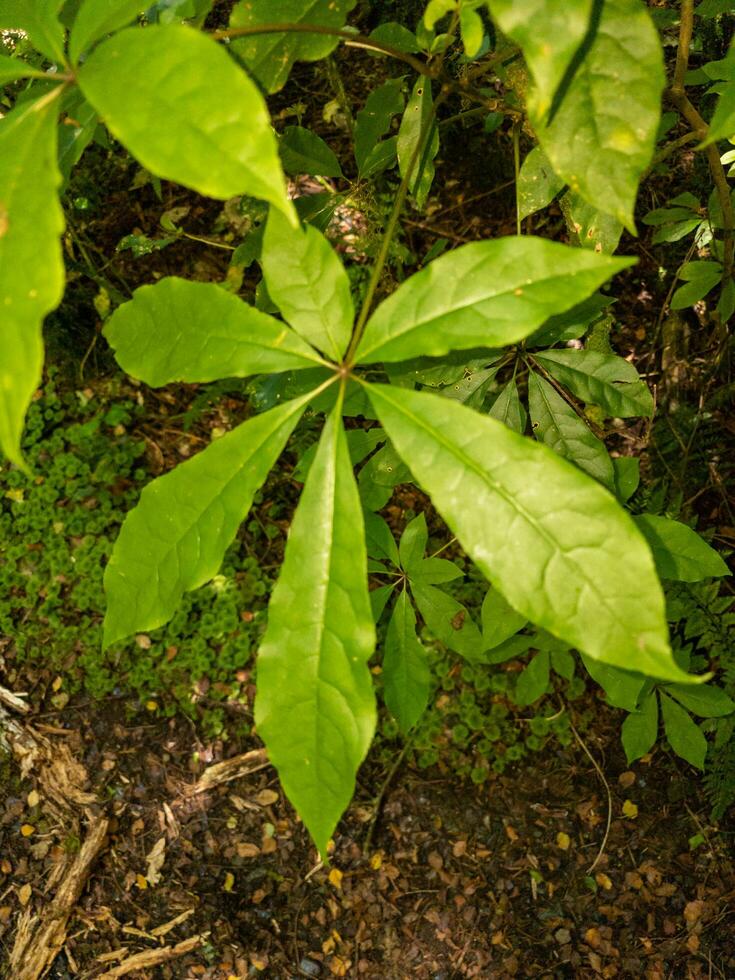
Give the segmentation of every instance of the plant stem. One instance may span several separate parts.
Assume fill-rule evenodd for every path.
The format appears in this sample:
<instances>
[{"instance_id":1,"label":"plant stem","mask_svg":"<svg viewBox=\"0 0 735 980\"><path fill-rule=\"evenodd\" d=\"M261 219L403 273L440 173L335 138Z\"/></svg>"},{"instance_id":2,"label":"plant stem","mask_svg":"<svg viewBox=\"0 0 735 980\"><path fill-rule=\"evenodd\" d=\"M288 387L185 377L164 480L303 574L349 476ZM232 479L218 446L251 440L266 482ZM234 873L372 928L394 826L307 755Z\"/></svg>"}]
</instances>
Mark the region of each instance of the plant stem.
<instances>
[{"instance_id":1,"label":"plant stem","mask_svg":"<svg viewBox=\"0 0 735 980\"><path fill-rule=\"evenodd\" d=\"M671 100L681 114L691 126L694 133L699 139L704 139L708 131L708 125L686 95L684 84L689 61L689 54L694 22L694 0L682 0L681 6L679 39L674 76L669 92ZM704 148L710 171L718 196L723 216L723 283L728 282L732 275L735 239L734 233L735 220L728 182L716 145L713 143Z\"/></svg>"},{"instance_id":2,"label":"plant stem","mask_svg":"<svg viewBox=\"0 0 735 980\"><path fill-rule=\"evenodd\" d=\"M410 182L418 162L433 128L437 109L443 100L444 91L437 98L424 130L422 130L398 189L378 254L372 269L365 296L353 332L345 358L345 363L348 367L352 366L355 353L363 334L389 251L409 189Z\"/></svg>"}]
</instances>

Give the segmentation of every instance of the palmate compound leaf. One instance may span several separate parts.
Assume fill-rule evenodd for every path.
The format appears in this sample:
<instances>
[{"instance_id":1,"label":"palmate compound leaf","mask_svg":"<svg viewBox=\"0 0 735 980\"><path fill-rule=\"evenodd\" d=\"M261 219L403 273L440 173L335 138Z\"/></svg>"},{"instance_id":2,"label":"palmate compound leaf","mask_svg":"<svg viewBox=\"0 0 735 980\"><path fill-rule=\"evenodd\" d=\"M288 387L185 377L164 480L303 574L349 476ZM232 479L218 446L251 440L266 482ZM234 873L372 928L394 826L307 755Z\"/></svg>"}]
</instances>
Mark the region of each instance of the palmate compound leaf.
<instances>
[{"instance_id":1,"label":"palmate compound leaf","mask_svg":"<svg viewBox=\"0 0 735 980\"><path fill-rule=\"evenodd\" d=\"M138 288L130 301L119 306L104 326L104 334L114 350L117 361L128 374L152 386L160 386L176 381L204 383L227 377L245 377L256 374L311 368L325 363L313 349L286 324L255 309L215 284L189 281L176 277L168 277L155 284Z\"/></svg>"},{"instance_id":2,"label":"palmate compound leaf","mask_svg":"<svg viewBox=\"0 0 735 980\"><path fill-rule=\"evenodd\" d=\"M308 224L304 229L292 227L279 211L271 208L266 227L261 261L269 295L284 317L299 334L334 360L340 361L350 339L354 315L354 308L347 273L338 256L322 233Z\"/></svg>"},{"instance_id":3,"label":"palmate compound leaf","mask_svg":"<svg viewBox=\"0 0 735 980\"><path fill-rule=\"evenodd\" d=\"M375 696L367 662L375 647L375 632L367 584L367 561L362 511L341 419L341 398L327 421L290 530L283 565L270 601L267 630L257 658L258 686L255 707L256 724L288 797L295 806L323 856L335 826L353 795L356 773L371 742L376 720Z\"/></svg>"},{"instance_id":4,"label":"palmate compound leaf","mask_svg":"<svg viewBox=\"0 0 735 980\"><path fill-rule=\"evenodd\" d=\"M529 117L541 145L558 175L591 204L616 218L630 231L635 232L633 213L638 184L652 157L659 124L661 96L665 82L661 44L645 5L639 0L605 0L599 3L600 17L594 37L548 125L546 119L548 94L540 88L533 89L528 98ZM553 49L558 43L558 37L542 37L537 31L533 44L549 44Z\"/></svg>"},{"instance_id":5,"label":"palmate compound leaf","mask_svg":"<svg viewBox=\"0 0 735 980\"><path fill-rule=\"evenodd\" d=\"M501 347L527 337L550 316L564 311L579 303L610 277L633 263L632 259L602 255L529 236L515 236L465 245L437 259L405 282L387 299L379 305L369 320L356 356L357 362L399 361L422 355L441 356L450 351L478 347Z\"/></svg>"},{"instance_id":6,"label":"palmate compound leaf","mask_svg":"<svg viewBox=\"0 0 735 980\"><path fill-rule=\"evenodd\" d=\"M40 381L43 358L41 326L43 317L58 305L63 293L64 273L60 240L64 220L57 194L61 179L57 164L57 100L53 92L40 100L17 107L0 120L0 298L0 447L10 460L21 466L20 440L25 412Z\"/></svg>"},{"instance_id":7,"label":"palmate compound leaf","mask_svg":"<svg viewBox=\"0 0 735 980\"><path fill-rule=\"evenodd\" d=\"M265 104L256 86L221 47L202 33L180 24L126 29L100 44L80 68L76 77L85 96L100 115L110 130L148 170L160 177L178 182L212 198L225 199L246 193L271 202L295 223L294 207L288 199L276 143Z\"/></svg>"},{"instance_id":8,"label":"palmate compound leaf","mask_svg":"<svg viewBox=\"0 0 735 980\"><path fill-rule=\"evenodd\" d=\"M201 586L217 573L224 555L251 506L254 495L264 481L314 392L247 420L231 432L211 443L205 450L154 481L143 490L139 503L126 517L106 569L104 579L107 602L103 644L105 648L135 632L155 629L171 619L183 594Z\"/></svg>"},{"instance_id":9,"label":"palmate compound leaf","mask_svg":"<svg viewBox=\"0 0 735 980\"><path fill-rule=\"evenodd\" d=\"M371 384L368 392L381 422L400 455L410 463L412 473L478 567L519 613L593 658L659 678L691 683L693 679L675 664L668 642L663 597L648 547L632 521L606 490L547 448L515 434L498 422L436 395Z\"/></svg>"}]
</instances>

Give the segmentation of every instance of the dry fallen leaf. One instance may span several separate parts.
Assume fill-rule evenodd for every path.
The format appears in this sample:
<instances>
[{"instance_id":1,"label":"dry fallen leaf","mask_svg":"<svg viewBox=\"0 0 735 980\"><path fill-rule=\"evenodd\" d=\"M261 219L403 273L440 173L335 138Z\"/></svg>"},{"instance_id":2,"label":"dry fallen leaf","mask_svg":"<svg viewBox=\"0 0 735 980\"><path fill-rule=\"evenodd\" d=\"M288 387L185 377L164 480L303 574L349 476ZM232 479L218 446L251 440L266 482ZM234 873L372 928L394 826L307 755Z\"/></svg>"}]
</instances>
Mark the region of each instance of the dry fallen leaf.
<instances>
[{"instance_id":1,"label":"dry fallen leaf","mask_svg":"<svg viewBox=\"0 0 735 980\"><path fill-rule=\"evenodd\" d=\"M147 882L152 886L158 884L161 879L160 871L165 861L165 855L166 839L164 835L157 841L147 856L148 865L146 875Z\"/></svg>"},{"instance_id":2,"label":"dry fallen leaf","mask_svg":"<svg viewBox=\"0 0 735 980\"><path fill-rule=\"evenodd\" d=\"M556 841L557 845L561 850L566 851L570 848L571 840L568 834L564 832L558 832L556 836Z\"/></svg>"},{"instance_id":3,"label":"dry fallen leaf","mask_svg":"<svg viewBox=\"0 0 735 980\"><path fill-rule=\"evenodd\" d=\"M235 881L235 877L231 872L227 872L224 880L223 887L223 891L228 893L232 891Z\"/></svg>"},{"instance_id":4,"label":"dry fallen leaf","mask_svg":"<svg viewBox=\"0 0 735 980\"><path fill-rule=\"evenodd\" d=\"M237 853L240 858L250 858L257 857L260 853L260 849L256 844L245 842L237 843Z\"/></svg>"},{"instance_id":5,"label":"dry fallen leaf","mask_svg":"<svg viewBox=\"0 0 735 980\"><path fill-rule=\"evenodd\" d=\"M339 889L341 888L343 875L342 871L336 868L332 868L329 873L328 878L329 882L336 888Z\"/></svg>"},{"instance_id":6,"label":"dry fallen leaf","mask_svg":"<svg viewBox=\"0 0 735 980\"><path fill-rule=\"evenodd\" d=\"M18 891L18 898L21 905L25 907L28 903L31 897L32 893L32 888L30 884L23 884Z\"/></svg>"},{"instance_id":7,"label":"dry fallen leaf","mask_svg":"<svg viewBox=\"0 0 735 980\"><path fill-rule=\"evenodd\" d=\"M595 876L595 880L600 887L607 891L611 890L613 886L612 880L609 877L609 876L603 873L597 873Z\"/></svg>"},{"instance_id":8,"label":"dry fallen leaf","mask_svg":"<svg viewBox=\"0 0 735 980\"><path fill-rule=\"evenodd\" d=\"M278 801L279 795L276 791L268 789L264 789L255 796L255 801L261 806L268 806L272 805Z\"/></svg>"}]
</instances>

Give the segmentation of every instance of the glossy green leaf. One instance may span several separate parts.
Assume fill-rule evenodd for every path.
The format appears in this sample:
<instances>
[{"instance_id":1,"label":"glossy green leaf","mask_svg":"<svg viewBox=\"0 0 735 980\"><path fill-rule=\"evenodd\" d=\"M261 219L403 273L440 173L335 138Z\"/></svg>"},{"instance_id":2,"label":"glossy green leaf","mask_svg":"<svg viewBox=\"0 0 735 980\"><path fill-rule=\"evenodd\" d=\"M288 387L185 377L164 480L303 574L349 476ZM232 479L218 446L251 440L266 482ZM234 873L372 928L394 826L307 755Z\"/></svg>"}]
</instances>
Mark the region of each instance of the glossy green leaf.
<instances>
[{"instance_id":1,"label":"glossy green leaf","mask_svg":"<svg viewBox=\"0 0 735 980\"><path fill-rule=\"evenodd\" d=\"M384 44L406 53L416 53L420 50L415 34L400 23L390 21L381 24L370 32L369 39Z\"/></svg>"},{"instance_id":2,"label":"glossy green leaf","mask_svg":"<svg viewBox=\"0 0 735 980\"><path fill-rule=\"evenodd\" d=\"M658 733L659 720L658 703L656 692L652 690L643 701L639 710L628 715L622 724L621 738L628 765L647 754L655 744Z\"/></svg>"},{"instance_id":3,"label":"glossy green leaf","mask_svg":"<svg viewBox=\"0 0 735 980\"><path fill-rule=\"evenodd\" d=\"M577 413L547 381L530 371L528 381L529 411L535 437L563 457L570 460L609 489L614 488L614 475L612 462L603 442L594 435L588 426Z\"/></svg>"},{"instance_id":4,"label":"glossy green leaf","mask_svg":"<svg viewBox=\"0 0 735 980\"><path fill-rule=\"evenodd\" d=\"M707 718L723 717L732 714L735 710L735 702L720 688L710 685L703 685L695 687L676 684L666 685L666 691L678 700L687 710L700 717Z\"/></svg>"},{"instance_id":5,"label":"glossy green leaf","mask_svg":"<svg viewBox=\"0 0 735 980\"><path fill-rule=\"evenodd\" d=\"M399 544L399 553L401 566L405 572L409 572L423 560L428 540L428 531L424 514L422 512L408 524L402 533Z\"/></svg>"},{"instance_id":6,"label":"glossy green leaf","mask_svg":"<svg viewBox=\"0 0 735 980\"><path fill-rule=\"evenodd\" d=\"M565 186L565 182L556 174L541 147L534 147L524 160L519 173L516 190L518 201L518 212L521 220L547 206Z\"/></svg>"},{"instance_id":7,"label":"glossy green leaf","mask_svg":"<svg viewBox=\"0 0 735 980\"><path fill-rule=\"evenodd\" d=\"M27 64L18 58L11 57L4 55L0 55L0 87L12 82L24 78L37 78L49 80L49 76L45 73L37 70Z\"/></svg>"},{"instance_id":8,"label":"glossy green leaf","mask_svg":"<svg viewBox=\"0 0 735 980\"><path fill-rule=\"evenodd\" d=\"M691 528L680 522L667 518L650 514L642 514L634 519L652 551L657 571L661 578L687 582L695 582L711 577L718 577L731 574L727 565L719 554Z\"/></svg>"},{"instance_id":9,"label":"glossy green leaf","mask_svg":"<svg viewBox=\"0 0 735 980\"><path fill-rule=\"evenodd\" d=\"M490 11L503 32L519 45L538 89L537 102L539 115L543 116L551 106L553 97L566 74L588 31L593 8L593 0L487 0Z\"/></svg>"},{"instance_id":10,"label":"glossy green leaf","mask_svg":"<svg viewBox=\"0 0 735 980\"><path fill-rule=\"evenodd\" d=\"M570 308L585 298L610 277L632 263L631 259L602 256L538 238L529 237L510 237L464 245L432 262L405 282L377 308L369 320L357 353L357 360L367 363L403 360L420 355L440 356L456 349L503 346L527 337L550 316Z\"/></svg>"},{"instance_id":11,"label":"glossy green leaf","mask_svg":"<svg viewBox=\"0 0 735 980\"><path fill-rule=\"evenodd\" d=\"M337 254L323 235L313 227L292 228L279 212L272 209L269 215L265 233L261 260L269 294L285 318L299 334L333 360L339 362L350 340L354 311L348 276Z\"/></svg>"},{"instance_id":12,"label":"glossy green leaf","mask_svg":"<svg viewBox=\"0 0 735 980\"><path fill-rule=\"evenodd\" d=\"M384 697L386 705L397 720L402 731L406 733L414 726L426 709L430 691L431 676L426 652L416 634L416 616L404 588L398 596L387 628L383 660Z\"/></svg>"},{"instance_id":13,"label":"glossy green leaf","mask_svg":"<svg viewBox=\"0 0 735 980\"><path fill-rule=\"evenodd\" d=\"M71 172L92 140L99 121L96 111L83 97L80 90L76 87L68 92L64 100L62 112L66 114L58 127L58 165L65 182L69 180Z\"/></svg>"},{"instance_id":14,"label":"glossy green leaf","mask_svg":"<svg viewBox=\"0 0 735 980\"><path fill-rule=\"evenodd\" d=\"M659 124L661 97L665 82L661 44L645 5L638 0L607 0L600 4L600 20L592 43L578 66L559 106L548 125L543 122L549 103L549 90L539 86L529 97L529 114L540 143L558 175L577 193L595 207L613 216L631 231L635 231L633 212L639 180L652 159ZM560 37L548 38L538 31L537 38L540 43L547 42L552 52L558 48ZM559 6L566 11L567 3Z\"/></svg>"},{"instance_id":15,"label":"glossy green leaf","mask_svg":"<svg viewBox=\"0 0 735 980\"><path fill-rule=\"evenodd\" d=\"M439 136L433 117L433 99L430 79L420 76L415 83L402 118L397 138L397 151L400 175L405 178L410 169L409 188L419 208L424 207L433 181L435 170L433 161L439 149ZM420 142L423 150L417 152Z\"/></svg>"},{"instance_id":16,"label":"glossy green leaf","mask_svg":"<svg viewBox=\"0 0 735 980\"><path fill-rule=\"evenodd\" d=\"M623 670L582 655L582 661L586 669L592 678L605 692L608 702L613 706L632 712L637 710L640 696L646 682L644 677L639 674Z\"/></svg>"},{"instance_id":17,"label":"glossy green leaf","mask_svg":"<svg viewBox=\"0 0 735 980\"><path fill-rule=\"evenodd\" d=\"M375 172L377 163L382 161L381 149L386 145L380 141L390 130L393 117L403 112L405 102L402 92L403 78L399 77L385 82L369 94L364 107L356 114L354 135L355 147L355 158L358 165L359 176L363 178Z\"/></svg>"},{"instance_id":18,"label":"glossy green leaf","mask_svg":"<svg viewBox=\"0 0 735 980\"><path fill-rule=\"evenodd\" d=\"M517 679L514 697L516 704L522 707L527 706L538 700L548 690L550 674L550 654L546 651L540 651L532 659Z\"/></svg>"},{"instance_id":19,"label":"glossy green leaf","mask_svg":"<svg viewBox=\"0 0 735 980\"><path fill-rule=\"evenodd\" d=\"M370 397L386 432L402 457L410 462L413 475L483 573L518 612L581 651L606 663L635 669L666 680L693 681L675 663L669 647L663 597L648 547L631 519L605 489L545 447L515 434L502 424L437 395L370 384Z\"/></svg>"},{"instance_id":20,"label":"glossy green leaf","mask_svg":"<svg viewBox=\"0 0 735 980\"><path fill-rule=\"evenodd\" d=\"M582 401L602 408L612 417L650 417L653 413L653 401L650 391L632 364L619 356L591 350L579 350L567 348L544 351L533 354L543 367Z\"/></svg>"},{"instance_id":21,"label":"glossy green leaf","mask_svg":"<svg viewBox=\"0 0 735 980\"><path fill-rule=\"evenodd\" d=\"M397 583L393 583L386 586L381 586L370 591L369 595L372 615L375 624L381 619L383 612L392 594L396 587Z\"/></svg>"},{"instance_id":22,"label":"glossy green leaf","mask_svg":"<svg viewBox=\"0 0 735 980\"><path fill-rule=\"evenodd\" d=\"M430 631L447 647L470 661L478 662L482 661L483 646L481 634L466 608L454 598L436 587L419 582L411 581L411 592L421 615Z\"/></svg>"},{"instance_id":23,"label":"glossy green leaf","mask_svg":"<svg viewBox=\"0 0 735 980\"><path fill-rule=\"evenodd\" d=\"M489 588L483 601L481 610L483 646L485 650L495 648L520 631L527 624L527 618L514 610L497 590Z\"/></svg>"},{"instance_id":24,"label":"glossy green leaf","mask_svg":"<svg viewBox=\"0 0 735 980\"><path fill-rule=\"evenodd\" d=\"M527 413L520 400L515 380L511 378L505 385L491 407L488 414L514 431L520 434L524 433L527 421Z\"/></svg>"},{"instance_id":25,"label":"glossy green leaf","mask_svg":"<svg viewBox=\"0 0 735 980\"><path fill-rule=\"evenodd\" d=\"M98 40L127 26L135 20L138 14L145 11L150 5L149 0L83 0L71 31L69 46L70 57L75 64L82 53Z\"/></svg>"},{"instance_id":26,"label":"glossy green leaf","mask_svg":"<svg viewBox=\"0 0 735 980\"><path fill-rule=\"evenodd\" d=\"M577 304L564 313L550 317L541 328L533 333L528 339L528 346L535 347L547 347L552 344L578 338L585 334L591 324L595 322L607 309L613 301L611 297L595 292L587 299Z\"/></svg>"},{"instance_id":27,"label":"glossy green leaf","mask_svg":"<svg viewBox=\"0 0 735 980\"><path fill-rule=\"evenodd\" d=\"M375 645L375 632L367 586L366 553L361 511L338 404L325 425L318 451L291 526L284 561L270 601L267 628L257 659L258 687L255 706L256 724L288 797L295 806L323 856L336 824L353 795L357 770L372 740L376 715L372 678L367 663Z\"/></svg>"},{"instance_id":28,"label":"glossy green leaf","mask_svg":"<svg viewBox=\"0 0 735 980\"><path fill-rule=\"evenodd\" d=\"M480 15L467 4L462 4L460 11L460 32L466 56L470 59L475 58L481 50L484 36L484 26Z\"/></svg>"},{"instance_id":29,"label":"glossy green leaf","mask_svg":"<svg viewBox=\"0 0 735 980\"><path fill-rule=\"evenodd\" d=\"M174 381L208 382L227 377L245 377L260 373L267 373L314 367L321 362L319 355L286 324L262 313L215 284L189 281L175 277L167 277L156 284L141 287L134 292L132 300L118 307L105 325L104 334L114 350L117 361L128 374L156 388Z\"/></svg>"},{"instance_id":30,"label":"glossy green leaf","mask_svg":"<svg viewBox=\"0 0 735 980\"><path fill-rule=\"evenodd\" d=\"M65 220L56 194L62 180L57 165L57 104L53 96L47 96L35 102L23 104L10 112L0 121L0 295L2 299L2 316L0 320L0 447L12 462L22 465L20 442L25 412L41 379L43 352L41 326L44 316L57 306L63 294L64 274L60 237Z\"/></svg>"},{"instance_id":31,"label":"glossy green leaf","mask_svg":"<svg viewBox=\"0 0 735 980\"><path fill-rule=\"evenodd\" d=\"M128 514L116 542L104 576L107 605L104 627L105 648L137 631L151 630L169 622L185 592L198 588L217 573L226 550L250 508L254 496L280 454L311 396L304 396L248 420L209 445L205 450L149 484L143 491L138 505Z\"/></svg>"},{"instance_id":32,"label":"glossy green leaf","mask_svg":"<svg viewBox=\"0 0 735 980\"><path fill-rule=\"evenodd\" d=\"M269 33L233 38L231 47L269 94L275 92L285 85L295 61L315 61L326 57L340 42L339 37L315 33ZM322 26L342 30L348 13L355 6L355 0L280 0L275 5L274 0L242 0L232 11L230 26L234 28L255 28L272 23Z\"/></svg>"},{"instance_id":33,"label":"glossy green leaf","mask_svg":"<svg viewBox=\"0 0 735 980\"><path fill-rule=\"evenodd\" d=\"M691 718L687 711L661 691L660 696L665 733L669 743L676 754L700 770L704 769L705 760L707 751L707 742L703 733L696 723Z\"/></svg>"},{"instance_id":34,"label":"glossy green leaf","mask_svg":"<svg viewBox=\"0 0 735 980\"><path fill-rule=\"evenodd\" d=\"M387 444L371 457L360 471L359 482L360 494L365 506L372 510L378 510L384 506L390 498L394 487L410 480L410 472L408 468L398 455L391 444Z\"/></svg>"},{"instance_id":35,"label":"glossy green leaf","mask_svg":"<svg viewBox=\"0 0 735 980\"><path fill-rule=\"evenodd\" d=\"M182 25L125 29L97 47L78 72L78 82L84 94L114 134L147 169L158 176L182 184L210 197L225 199L245 193L271 202L292 220L294 208L289 201L266 106L255 85L220 46L200 32Z\"/></svg>"},{"instance_id":36,"label":"glossy green leaf","mask_svg":"<svg viewBox=\"0 0 735 980\"><path fill-rule=\"evenodd\" d=\"M640 481L640 460L636 457L615 457L613 461L615 484L615 494L623 504L629 500L638 488Z\"/></svg>"},{"instance_id":37,"label":"glossy green leaf","mask_svg":"<svg viewBox=\"0 0 735 980\"><path fill-rule=\"evenodd\" d=\"M284 129L279 142L280 155L285 171L292 175L308 174L329 177L342 177L342 172L338 159L332 150L320 136L301 126L289 126Z\"/></svg>"},{"instance_id":38,"label":"glossy green leaf","mask_svg":"<svg viewBox=\"0 0 735 980\"><path fill-rule=\"evenodd\" d=\"M574 656L567 650L555 649L550 651L551 661L551 665L554 671L560 676L569 682L574 677L575 669L575 661Z\"/></svg>"},{"instance_id":39,"label":"glossy green leaf","mask_svg":"<svg viewBox=\"0 0 735 980\"><path fill-rule=\"evenodd\" d=\"M46 56L51 62L64 63L64 30L57 16L63 0L0 0L0 29L15 29L24 31L35 48Z\"/></svg>"}]
</instances>

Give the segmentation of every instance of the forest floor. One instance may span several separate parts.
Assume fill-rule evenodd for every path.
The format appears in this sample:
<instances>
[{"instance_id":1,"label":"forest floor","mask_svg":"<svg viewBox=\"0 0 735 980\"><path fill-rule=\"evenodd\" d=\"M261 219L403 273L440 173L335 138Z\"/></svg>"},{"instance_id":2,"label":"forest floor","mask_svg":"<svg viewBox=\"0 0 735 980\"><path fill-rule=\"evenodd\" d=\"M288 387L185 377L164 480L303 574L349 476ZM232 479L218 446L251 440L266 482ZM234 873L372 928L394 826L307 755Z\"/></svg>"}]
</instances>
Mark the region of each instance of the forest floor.
<instances>
[{"instance_id":1,"label":"forest floor","mask_svg":"<svg viewBox=\"0 0 735 980\"><path fill-rule=\"evenodd\" d=\"M249 754L222 771L223 744L201 742L185 719L155 720L145 711L132 720L114 699L100 703L71 703L62 710L23 720L28 776L10 775L0 817L0 934L6 957L21 935L30 941L3 976L24 980L34 950L54 941L45 930L55 917L69 915L59 934L64 943L49 975L56 980L99 977L168 978L215 980L347 976L378 980L529 977L735 977L735 874L732 820L713 827L696 779L660 751L629 770L624 763L616 715L599 702L594 727L566 750L539 754L479 786L460 782L440 766L420 771L400 762L392 773L371 756L361 772L356 799L336 835L330 867L324 867L254 741L227 743L227 757ZM59 899L77 877L83 894L64 911Z\"/></svg>"}]
</instances>

